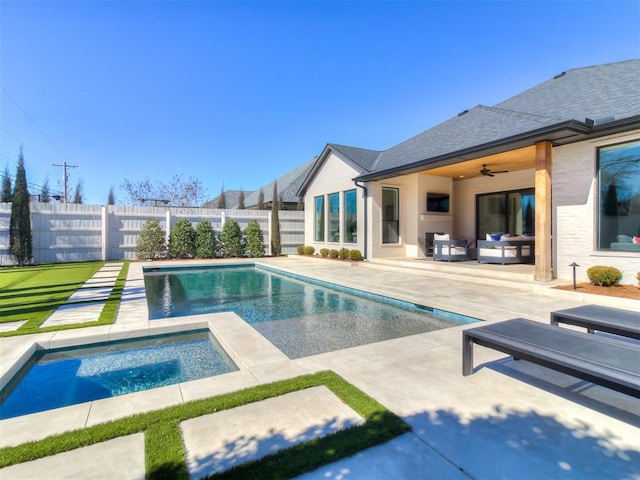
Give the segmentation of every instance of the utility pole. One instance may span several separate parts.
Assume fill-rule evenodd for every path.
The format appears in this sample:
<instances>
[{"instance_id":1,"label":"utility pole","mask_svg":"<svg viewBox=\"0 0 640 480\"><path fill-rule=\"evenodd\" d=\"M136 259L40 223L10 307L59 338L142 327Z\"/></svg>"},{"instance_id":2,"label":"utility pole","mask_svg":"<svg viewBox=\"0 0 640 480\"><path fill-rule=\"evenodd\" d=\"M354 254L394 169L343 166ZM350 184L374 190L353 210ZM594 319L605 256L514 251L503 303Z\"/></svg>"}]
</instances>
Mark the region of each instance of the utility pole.
<instances>
[{"instance_id":1,"label":"utility pole","mask_svg":"<svg viewBox=\"0 0 640 480\"><path fill-rule=\"evenodd\" d=\"M62 164L53 164L53 166L62 167L63 169L63 189L64 197L63 199L65 204L68 203L68 185L67 187L68 179L69 175L67 171L68 168L77 168L77 165L69 165L65 162Z\"/></svg>"}]
</instances>

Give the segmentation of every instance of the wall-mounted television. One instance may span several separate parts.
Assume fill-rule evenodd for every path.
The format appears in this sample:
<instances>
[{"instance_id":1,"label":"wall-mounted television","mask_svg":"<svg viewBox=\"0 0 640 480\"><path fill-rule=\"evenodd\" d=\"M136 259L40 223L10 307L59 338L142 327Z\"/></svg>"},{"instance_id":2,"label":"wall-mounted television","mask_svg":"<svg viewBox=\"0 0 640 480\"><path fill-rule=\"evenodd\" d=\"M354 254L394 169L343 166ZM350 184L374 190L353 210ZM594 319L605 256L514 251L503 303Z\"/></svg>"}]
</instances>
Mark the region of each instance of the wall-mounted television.
<instances>
[{"instance_id":1,"label":"wall-mounted television","mask_svg":"<svg viewBox=\"0 0 640 480\"><path fill-rule=\"evenodd\" d=\"M450 201L449 203L450 195L447 193L434 193L428 192L426 200L426 208L427 212L432 213L449 213L450 207Z\"/></svg>"}]
</instances>

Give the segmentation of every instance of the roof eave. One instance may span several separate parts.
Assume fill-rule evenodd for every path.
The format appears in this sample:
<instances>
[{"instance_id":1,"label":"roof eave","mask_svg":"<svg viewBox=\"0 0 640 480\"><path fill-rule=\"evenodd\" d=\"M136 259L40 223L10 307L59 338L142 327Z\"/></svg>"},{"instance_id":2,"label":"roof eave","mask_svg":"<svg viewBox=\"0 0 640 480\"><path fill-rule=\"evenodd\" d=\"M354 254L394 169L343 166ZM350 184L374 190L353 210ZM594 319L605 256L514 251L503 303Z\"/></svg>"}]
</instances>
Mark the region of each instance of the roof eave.
<instances>
[{"instance_id":1,"label":"roof eave","mask_svg":"<svg viewBox=\"0 0 640 480\"><path fill-rule=\"evenodd\" d=\"M587 138L594 138L640 128L640 114L622 119L596 125L589 121L584 121L571 120L533 130L494 141L438 156L425 159L389 169L356 176L353 181L375 181L406 174L415 173L427 169L445 166L533 145L543 141L551 141L554 146L564 145L581 141Z\"/></svg>"}]
</instances>

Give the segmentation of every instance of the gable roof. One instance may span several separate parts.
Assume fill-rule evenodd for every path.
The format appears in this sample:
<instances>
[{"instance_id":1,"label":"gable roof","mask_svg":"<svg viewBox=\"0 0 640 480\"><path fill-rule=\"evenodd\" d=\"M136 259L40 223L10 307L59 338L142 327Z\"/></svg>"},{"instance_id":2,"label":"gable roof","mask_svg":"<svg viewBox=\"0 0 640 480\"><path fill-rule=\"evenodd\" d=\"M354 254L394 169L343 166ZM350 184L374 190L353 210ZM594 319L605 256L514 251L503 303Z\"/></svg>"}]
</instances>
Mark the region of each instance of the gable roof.
<instances>
[{"instance_id":1,"label":"gable roof","mask_svg":"<svg viewBox=\"0 0 640 480\"><path fill-rule=\"evenodd\" d=\"M224 190L225 202L228 208L237 208L239 202L241 190ZM212 199L206 202L201 206L204 208L217 208L218 202L220 198L220 194ZM252 192L244 192L246 196Z\"/></svg>"},{"instance_id":2,"label":"gable roof","mask_svg":"<svg viewBox=\"0 0 640 480\"><path fill-rule=\"evenodd\" d=\"M546 140L558 145L581 141L588 137L595 137L640 127L640 58L622 62L572 69L493 106L478 105L399 144L376 154L364 155L365 159L358 162L360 151L374 151L330 144L363 169L354 180L369 181L414 172L527 146Z\"/></svg>"},{"instance_id":3,"label":"gable roof","mask_svg":"<svg viewBox=\"0 0 640 480\"><path fill-rule=\"evenodd\" d=\"M288 172L276 179L278 190L278 196L282 197L284 203L297 203L299 199L297 193L300 186L312 167L317 157L314 158ZM274 180L249 195L245 198L245 206L248 208L257 206L259 193L262 189L265 203L271 203L272 201Z\"/></svg>"}]
</instances>

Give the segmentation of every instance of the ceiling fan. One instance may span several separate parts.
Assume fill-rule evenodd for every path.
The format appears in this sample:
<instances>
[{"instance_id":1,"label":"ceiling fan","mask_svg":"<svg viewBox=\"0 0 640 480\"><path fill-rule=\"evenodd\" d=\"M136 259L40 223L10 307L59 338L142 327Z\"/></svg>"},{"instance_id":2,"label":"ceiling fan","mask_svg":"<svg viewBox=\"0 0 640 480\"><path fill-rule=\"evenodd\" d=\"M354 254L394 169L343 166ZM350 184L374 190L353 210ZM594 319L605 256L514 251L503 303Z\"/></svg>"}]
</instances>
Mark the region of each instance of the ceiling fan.
<instances>
[{"instance_id":1,"label":"ceiling fan","mask_svg":"<svg viewBox=\"0 0 640 480\"><path fill-rule=\"evenodd\" d=\"M507 170L497 171L492 171L491 169L487 168L487 164L483 164L481 169L480 172L481 175L486 176L492 177L495 175L493 174L501 173L505 173L509 172Z\"/></svg>"}]
</instances>

